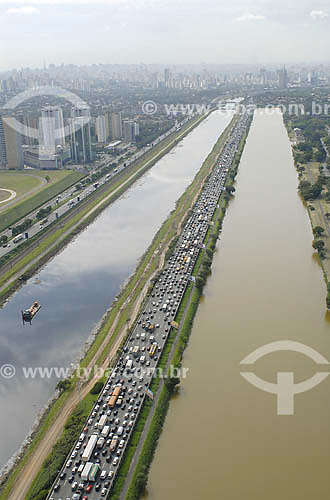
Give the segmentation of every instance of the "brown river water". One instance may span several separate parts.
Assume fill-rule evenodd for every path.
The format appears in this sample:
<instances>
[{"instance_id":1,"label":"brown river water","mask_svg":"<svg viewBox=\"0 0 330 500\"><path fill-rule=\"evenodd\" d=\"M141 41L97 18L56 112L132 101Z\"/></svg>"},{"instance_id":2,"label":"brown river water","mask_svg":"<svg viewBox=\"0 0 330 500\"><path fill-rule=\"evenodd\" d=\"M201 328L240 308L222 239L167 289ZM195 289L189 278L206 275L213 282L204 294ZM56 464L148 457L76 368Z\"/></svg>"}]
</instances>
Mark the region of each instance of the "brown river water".
<instances>
[{"instance_id":1,"label":"brown river water","mask_svg":"<svg viewBox=\"0 0 330 500\"><path fill-rule=\"evenodd\" d=\"M266 354L252 365L243 367L239 362L257 348L275 341L295 341L312 348L330 360L330 327L325 311L325 286L321 269L311 247L313 237L307 212L297 192L297 175L293 164L290 143L280 114L268 115L259 111L254 118L242 157L236 182L236 193L228 209L213 265L193 327L189 345L184 355L183 366L189 368L188 377L182 381L180 392L172 401L150 473L147 500L186 500L209 499L240 500L307 500L328 498L330 487L330 377L309 391L295 395L292 414L278 415L276 395L265 392L252 385L239 374L247 370L268 382L277 384L277 372L293 372L294 384L312 378L315 373L329 370L326 365L320 366L304 354L288 350Z\"/></svg>"}]
</instances>

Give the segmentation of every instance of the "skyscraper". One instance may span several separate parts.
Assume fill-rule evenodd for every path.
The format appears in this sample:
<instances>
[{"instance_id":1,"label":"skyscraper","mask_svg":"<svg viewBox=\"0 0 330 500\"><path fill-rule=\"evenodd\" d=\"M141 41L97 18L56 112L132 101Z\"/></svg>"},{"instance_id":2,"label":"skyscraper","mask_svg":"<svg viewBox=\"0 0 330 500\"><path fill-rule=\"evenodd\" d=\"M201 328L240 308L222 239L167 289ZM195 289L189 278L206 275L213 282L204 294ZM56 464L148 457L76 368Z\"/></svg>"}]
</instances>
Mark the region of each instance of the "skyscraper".
<instances>
[{"instance_id":1,"label":"skyscraper","mask_svg":"<svg viewBox=\"0 0 330 500\"><path fill-rule=\"evenodd\" d=\"M286 89L288 86L288 76L286 68L284 67L283 69L279 71L279 87L282 89Z\"/></svg>"},{"instance_id":2,"label":"skyscraper","mask_svg":"<svg viewBox=\"0 0 330 500\"><path fill-rule=\"evenodd\" d=\"M90 111L88 107L82 107L76 107L71 109L70 130L70 144L72 160L77 163L87 163L93 161L93 156L91 139L90 120Z\"/></svg>"},{"instance_id":3,"label":"skyscraper","mask_svg":"<svg viewBox=\"0 0 330 500\"><path fill-rule=\"evenodd\" d=\"M124 141L127 142L135 142L136 140L136 136L139 135L139 126L136 122L129 120L127 120L123 122L123 129Z\"/></svg>"},{"instance_id":4,"label":"skyscraper","mask_svg":"<svg viewBox=\"0 0 330 500\"><path fill-rule=\"evenodd\" d=\"M46 154L47 153L54 154L57 146L65 146L65 137L63 115L62 109L59 107L53 107L49 106L42 109L41 113L40 142Z\"/></svg>"},{"instance_id":5,"label":"skyscraper","mask_svg":"<svg viewBox=\"0 0 330 500\"><path fill-rule=\"evenodd\" d=\"M24 169L24 162L22 146L22 138L20 134L15 130L13 120L14 122L14 118L8 116L4 117L0 116L0 168L5 169Z\"/></svg>"},{"instance_id":6,"label":"skyscraper","mask_svg":"<svg viewBox=\"0 0 330 500\"><path fill-rule=\"evenodd\" d=\"M123 135L122 120L122 119L120 111L119 113L112 113L112 139L121 139Z\"/></svg>"},{"instance_id":7,"label":"skyscraper","mask_svg":"<svg viewBox=\"0 0 330 500\"><path fill-rule=\"evenodd\" d=\"M96 129L97 140L101 143L105 143L107 140L109 136L109 127L107 127L107 116L103 115L96 117L95 127Z\"/></svg>"}]
</instances>

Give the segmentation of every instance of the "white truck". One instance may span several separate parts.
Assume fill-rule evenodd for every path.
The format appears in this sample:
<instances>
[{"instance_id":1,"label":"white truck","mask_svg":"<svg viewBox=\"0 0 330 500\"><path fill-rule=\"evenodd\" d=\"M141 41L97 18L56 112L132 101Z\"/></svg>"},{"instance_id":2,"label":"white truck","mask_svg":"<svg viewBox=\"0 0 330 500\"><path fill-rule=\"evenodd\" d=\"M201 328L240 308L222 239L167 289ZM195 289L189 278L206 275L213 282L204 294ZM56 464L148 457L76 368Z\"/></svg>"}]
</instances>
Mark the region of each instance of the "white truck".
<instances>
[{"instance_id":1,"label":"white truck","mask_svg":"<svg viewBox=\"0 0 330 500\"><path fill-rule=\"evenodd\" d=\"M82 456L82 460L85 462L88 462L93 452L95 446L98 439L98 437L97 435L93 435L91 436L90 437L88 443L84 451Z\"/></svg>"},{"instance_id":2,"label":"white truck","mask_svg":"<svg viewBox=\"0 0 330 500\"><path fill-rule=\"evenodd\" d=\"M103 429L103 428L105 425L107 421L107 417L106 415L102 415L97 425L99 429Z\"/></svg>"},{"instance_id":3,"label":"white truck","mask_svg":"<svg viewBox=\"0 0 330 500\"><path fill-rule=\"evenodd\" d=\"M107 437L109 433L110 429L110 426L104 426L101 432L101 436L103 437Z\"/></svg>"},{"instance_id":4,"label":"white truck","mask_svg":"<svg viewBox=\"0 0 330 500\"><path fill-rule=\"evenodd\" d=\"M90 471L93 465L93 463L91 462L87 462L85 465L83 470L81 474L81 479L85 481L87 481L89 476Z\"/></svg>"}]
</instances>

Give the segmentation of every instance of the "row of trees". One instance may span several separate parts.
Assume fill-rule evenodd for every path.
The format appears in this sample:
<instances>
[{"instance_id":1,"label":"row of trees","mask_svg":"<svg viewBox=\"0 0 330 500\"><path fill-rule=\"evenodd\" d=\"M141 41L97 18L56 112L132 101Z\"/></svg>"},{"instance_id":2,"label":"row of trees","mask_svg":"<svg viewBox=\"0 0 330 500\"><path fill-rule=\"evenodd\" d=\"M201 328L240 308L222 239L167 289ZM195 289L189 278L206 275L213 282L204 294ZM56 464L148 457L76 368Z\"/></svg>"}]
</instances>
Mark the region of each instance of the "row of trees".
<instances>
[{"instance_id":1,"label":"row of trees","mask_svg":"<svg viewBox=\"0 0 330 500\"><path fill-rule=\"evenodd\" d=\"M41 220L48 216L51 212L52 208L51 206L48 206L45 208L40 209L36 215L37 220Z\"/></svg>"},{"instance_id":2,"label":"row of trees","mask_svg":"<svg viewBox=\"0 0 330 500\"><path fill-rule=\"evenodd\" d=\"M33 219L28 219L30 218L26 219L20 224L12 228L12 236L15 236L27 230L32 225L33 221Z\"/></svg>"}]
</instances>

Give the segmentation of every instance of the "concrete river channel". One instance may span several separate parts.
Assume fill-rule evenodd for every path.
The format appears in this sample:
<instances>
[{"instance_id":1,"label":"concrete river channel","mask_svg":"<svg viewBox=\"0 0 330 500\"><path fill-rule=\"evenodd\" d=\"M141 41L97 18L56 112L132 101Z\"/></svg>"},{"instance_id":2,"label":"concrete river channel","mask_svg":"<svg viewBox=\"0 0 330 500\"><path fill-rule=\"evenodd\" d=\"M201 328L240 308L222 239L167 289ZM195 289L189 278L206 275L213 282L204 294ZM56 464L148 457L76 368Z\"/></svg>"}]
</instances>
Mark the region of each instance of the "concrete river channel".
<instances>
[{"instance_id":1,"label":"concrete river channel","mask_svg":"<svg viewBox=\"0 0 330 500\"><path fill-rule=\"evenodd\" d=\"M330 357L330 336L329 319L325 311L325 287L321 269L311 246L313 237L307 212L297 192L297 176L293 163L290 144L281 115L257 112L255 116L242 157L236 184L236 193L227 212L212 268L193 327L189 345L184 355L183 366L189 369L188 376L182 382L179 394L172 401L150 473L147 500L221 499L228 500L305 500L326 498L329 494L330 478L330 377L312 389L294 396L293 414L278 414L277 395L264 392L244 379L240 372L248 371L265 381L277 384L277 373L292 372L295 384L308 380L318 372L329 372L329 367L319 365L307 355L295 350L276 351L265 355L251 365L240 365L241 360L261 346L278 341L294 341L314 349L329 361Z\"/></svg>"},{"instance_id":2,"label":"concrete river channel","mask_svg":"<svg viewBox=\"0 0 330 500\"><path fill-rule=\"evenodd\" d=\"M124 283L135 269L138 259L146 250L160 225L174 208L176 201L190 183L221 133L230 122L232 114L217 111L212 114L165 156L118 200L108 208L81 234L20 289L13 296L0 311L0 367L10 363L17 373L11 378L0 377L0 468L4 465L23 441L36 417L53 393L58 380L53 370L51 376L40 376L40 372L33 377L24 375L24 368L69 368L81 355L85 343ZM20 311L30 306L36 299L43 306L31 325L22 325Z\"/></svg>"}]
</instances>

